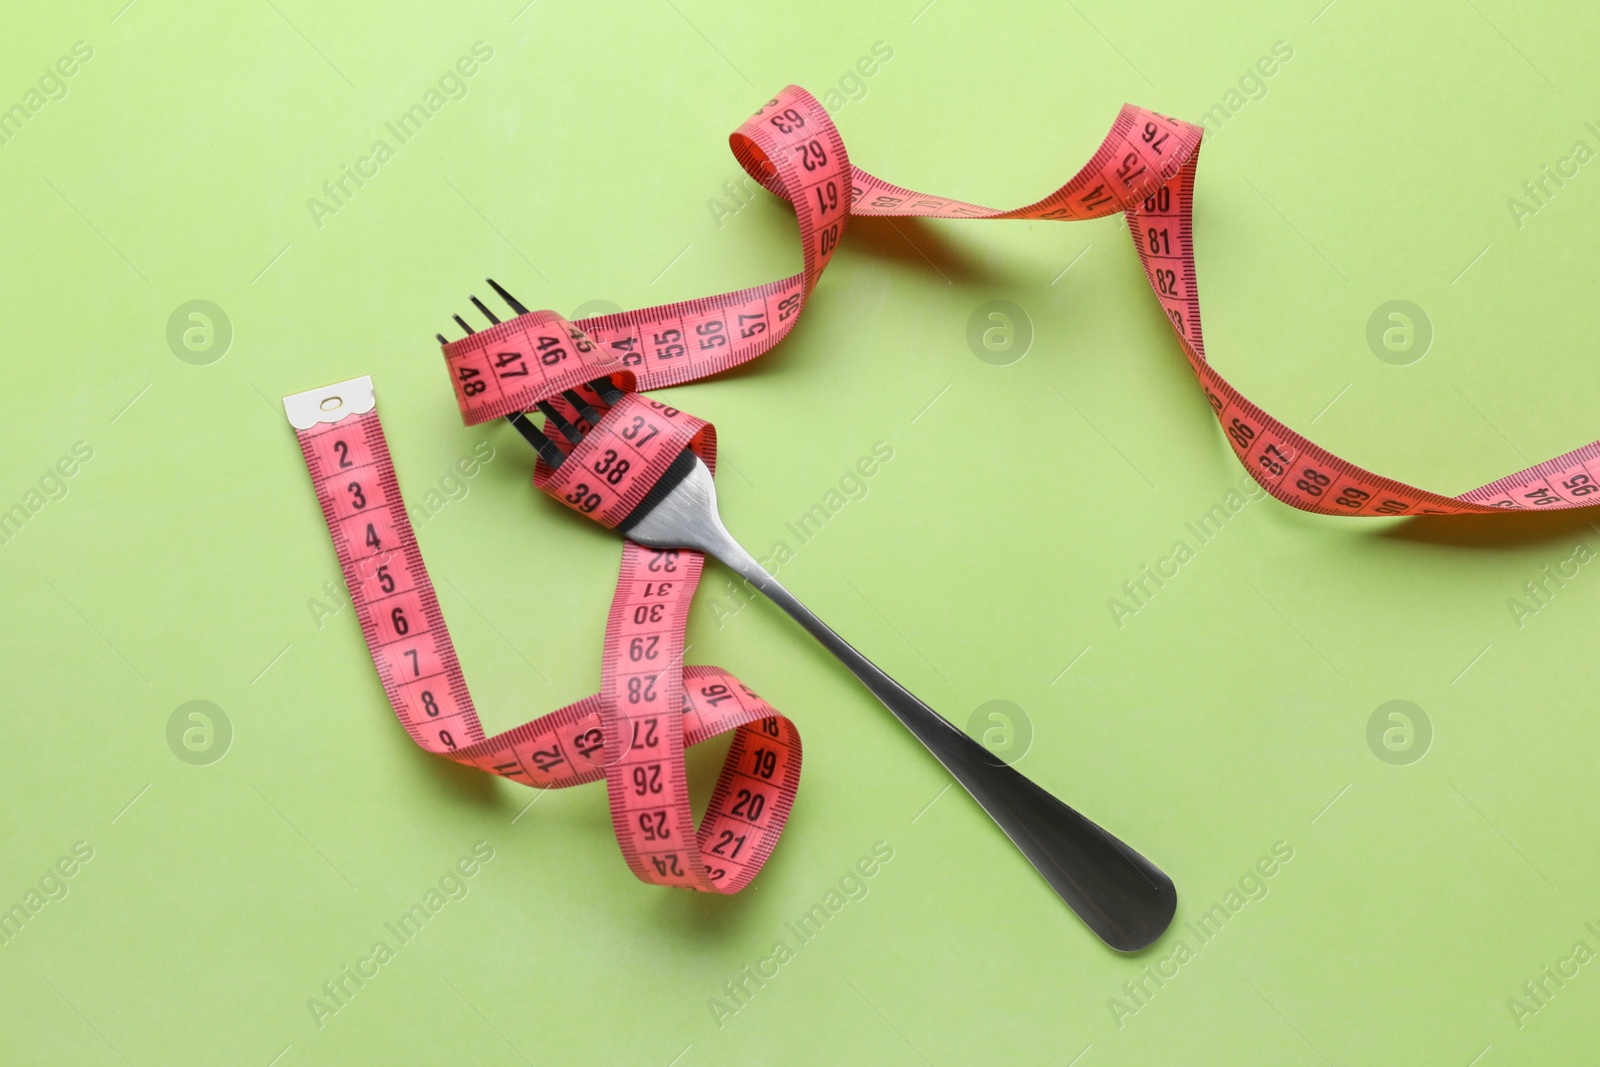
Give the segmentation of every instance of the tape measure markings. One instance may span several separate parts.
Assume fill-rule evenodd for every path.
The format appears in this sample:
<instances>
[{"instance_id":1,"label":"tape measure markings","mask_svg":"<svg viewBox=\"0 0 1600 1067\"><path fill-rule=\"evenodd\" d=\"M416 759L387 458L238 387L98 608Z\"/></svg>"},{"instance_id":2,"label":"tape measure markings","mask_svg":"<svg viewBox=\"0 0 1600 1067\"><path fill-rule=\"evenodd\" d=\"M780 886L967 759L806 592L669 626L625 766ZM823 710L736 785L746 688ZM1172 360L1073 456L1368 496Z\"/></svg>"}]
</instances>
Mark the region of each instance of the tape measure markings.
<instances>
[{"instance_id":1,"label":"tape measure markings","mask_svg":"<svg viewBox=\"0 0 1600 1067\"><path fill-rule=\"evenodd\" d=\"M403 503L368 379L359 379L285 398L289 417L362 385L369 395L366 411L295 427L362 631L388 699L409 736L425 750L539 788L559 788L606 778L615 831L625 860L640 880L731 894L750 882L772 851L791 810L801 767L801 744L793 725L732 676L716 668L682 665L687 614L703 562L698 553L652 550L626 542L602 665L602 691L491 738L485 737ZM634 456L604 509L593 509L596 519L621 518L683 448L690 447L715 466L715 435L712 426L657 401L630 393L602 415L556 472L543 468L547 490L556 494L610 452ZM735 734L698 831L692 818L683 749L730 730ZM570 419L585 425L575 406L561 399ZM591 389L583 397L605 409Z\"/></svg>"},{"instance_id":2,"label":"tape measure markings","mask_svg":"<svg viewBox=\"0 0 1600 1067\"><path fill-rule=\"evenodd\" d=\"M709 424L634 393L706 377L760 356L787 335L838 247L850 215L1080 221L1123 212L1148 281L1238 460L1272 496L1296 508L1321 514L1383 516L1586 506L1600 486L1600 441L1452 497L1378 475L1328 452L1271 417L1232 387L1206 360L1191 222L1202 128L1127 104L1094 154L1063 186L1033 204L1002 211L892 185L853 165L825 108L793 85L766 103L729 138L743 169L794 207L804 262L801 273L747 289L570 323L550 311L532 311L442 347L459 408L467 425L531 409L542 400L587 432L579 445L553 439L568 458L557 471L538 461L534 480L541 489L609 527L623 522L686 447L715 463L715 430ZM802 758L793 725L725 671L681 664L687 613L703 562L696 552L665 553L626 542L604 648L601 693L485 739L403 505L368 378L285 398L380 678L402 724L422 748L509 778L552 789L606 777L617 838L630 868L644 881L727 893L745 886L769 855L792 807ZM708 812L695 830L682 761L684 748L729 729L735 733ZM628 395L608 409L584 383L606 375ZM603 413L594 427L560 393L572 389Z\"/></svg>"}]
</instances>

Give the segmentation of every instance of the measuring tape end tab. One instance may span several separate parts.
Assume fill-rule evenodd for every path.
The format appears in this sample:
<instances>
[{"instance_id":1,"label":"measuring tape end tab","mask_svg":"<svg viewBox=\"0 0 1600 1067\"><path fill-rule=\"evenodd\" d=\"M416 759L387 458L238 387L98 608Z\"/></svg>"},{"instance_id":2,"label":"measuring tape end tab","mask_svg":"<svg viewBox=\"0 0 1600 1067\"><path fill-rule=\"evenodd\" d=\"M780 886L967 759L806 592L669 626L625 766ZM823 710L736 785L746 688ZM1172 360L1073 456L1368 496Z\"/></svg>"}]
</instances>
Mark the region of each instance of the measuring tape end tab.
<instances>
[{"instance_id":1,"label":"measuring tape end tab","mask_svg":"<svg viewBox=\"0 0 1600 1067\"><path fill-rule=\"evenodd\" d=\"M375 403L374 387L370 375L363 376L282 397L288 422L298 430L308 430L320 423L334 423L350 415L364 414L373 410Z\"/></svg>"}]
</instances>

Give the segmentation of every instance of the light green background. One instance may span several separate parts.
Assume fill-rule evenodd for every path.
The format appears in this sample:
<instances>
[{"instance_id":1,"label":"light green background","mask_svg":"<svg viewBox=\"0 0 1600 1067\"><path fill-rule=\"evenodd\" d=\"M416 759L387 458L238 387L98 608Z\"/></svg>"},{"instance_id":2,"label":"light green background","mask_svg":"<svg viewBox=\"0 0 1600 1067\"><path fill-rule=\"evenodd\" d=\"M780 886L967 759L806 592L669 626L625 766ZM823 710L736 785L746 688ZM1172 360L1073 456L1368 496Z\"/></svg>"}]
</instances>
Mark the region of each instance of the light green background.
<instances>
[{"instance_id":1,"label":"light green background","mask_svg":"<svg viewBox=\"0 0 1600 1067\"><path fill-rule=\"evenodd\" d=\"M1125 99L1195 121L1281 40L1294 54L1205 149L1195 224L1212 359L1248 396L1354 461L1430 488L1458 492L1600 436L1592 337L1600 168L1588 164L1518 228L1506 202L1600 123L1593 6L1481 0L1173 3L734 4L708 2L347 5L106 1L11 10L0 43L0 107L16 102L80 39L94 55L0 152L0 305L6 332L0 509L20 501L78 440L94 455L0 552L7 699L0 907L17 902L80 839L95 855L0 953L0 1039L7 1062L63 1064L635 1063L1447 1064L1591 1063L1600 1034L1600 965L1590 963L1518 1027L1506 1003L1600 924L1592 680L1600 578L1586 566L1519 628L1507 600L1599 533L1586 514L1423 521L1332 521L1252 502L1203 548L1186 531L1240 476L1114 220L1073 226L855 221L794 336L752 368L669 393L721 432L723 515L752 549L764 549L880 439L895 457L781 575L883 666L959 723L989 699L1018 704L1035 736L1020 767L1156 859L1180 886L1179 924L1148 954L1125 959L1100 946L973 806L850 678L764 603L715 625L709 603L728 575L713 565L691 627L691 660L729 667L801 725L807 764L790 828L752 889L727 900L640 886L620 862L598 786L542 796L420 754L392 719L348 610L318 622L310 604L339 573L278 397L359 373L373 374L403 487L414 504L484 439L498 455L418 532L487 727L503 729L593 691L617 543L531 490L527 451L503 427L461 427L431 338L490 273L538 307L638 306L760 283L798 268L791 214L766 194L719 223L709 205L739 173L724 136L776 88L793 81L822 94L882 40L894 54L834 116L856 162L893 182L1007 207L1049 192L1086 158ZM479 840L496 858L323 1027L306 1005ZM723 1027L706 1006L880 840L894 860ZM967 316L991 298L1024 307L1036 337L1021 362L996 368L968 350ZM1367 317L1391 298L1417 302L1436 333L1425 359L1397 368L1368 350ZM168 316L194 298L222 306L234 337L220 362L190 366L168 349ZM168 749L168 717L196 698L221 706L234 732L224 759L193 767ZM1424 759L1396 767L1368 749L1367 719L1394 698L1417 703L1434 730ZM494 56L409 144L383 130L480 39ZM1281 840L1294 858L1206 945L1185 930ZM1197 556L1118 629L1106 601L1182 538ZM395 155L319 228L306 202L382 137ZM1194 955L1120 1027L1108 1002L1182 940ZM691 768L705 784L718 756L696 752Z\"/></svg>"}]
</instances>

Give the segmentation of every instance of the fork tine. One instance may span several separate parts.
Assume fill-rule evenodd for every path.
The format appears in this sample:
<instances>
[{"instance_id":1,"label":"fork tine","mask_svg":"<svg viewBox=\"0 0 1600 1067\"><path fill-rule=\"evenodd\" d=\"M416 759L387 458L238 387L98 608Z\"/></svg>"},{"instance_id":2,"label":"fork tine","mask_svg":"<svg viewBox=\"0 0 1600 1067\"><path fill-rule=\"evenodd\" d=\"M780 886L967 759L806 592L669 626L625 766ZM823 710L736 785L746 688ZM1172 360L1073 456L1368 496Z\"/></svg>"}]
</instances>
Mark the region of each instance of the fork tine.
<instances>
[{"instance_id":1,"label":"fork tine","mask_svg":"<svg viewBox=\"0 0 1600 1067\"><path fill-rule=\"evenodd\" d=\"M476 333L459 314L456 314L451 317L469 336Z\"/></svg>"},{"instance_id":2,"label":"fork tine","mask_svg":"<svg viewBox=\"0 0 1600 1067\"><path fill-rule=\"evenodd\" d=\"M549 424L554 424L569 443L578 444L583 438L582 432L560 414L555 407L546 401L541 400L537 404L538 409L544 414Z\"/></svg>"},{"instance_id":3,"label":"fork tine","mask_svg":"<svg viewBox=\"0 0 1600 1067\"><path fill-rule=\"evenodd\" d=\"M562 395L577 411L581 418L585 420L591 428L599 424L599 414L581 395L574 390L564 390Z\"/></svg>"},{"instance_id":4,"label":"fork tine","mask_svg":"<svg viewBox=\"0 0 1600 1067\"><path fill-rule=\"evenodd\" d=\"M536 450L543 461L553 469L558 468L567 456L522 413L507 415L507 419Z\"/></svg>"},{"instance_id":5,"label":"fork tine","mask_svg":"<svg viewBox=\"0 0 1600 1067\"><path fill-rule=\"evenodd\" d=\"M476 306L481 313L489 320L491 324L499 324L500 321L479 298L474 295L470 295L469 298L472 304Z\"/></svg>"},{"instance_id":6,"label":"fork tine","mask_svg":"<svg viewBox=\"0 0 1600 1067\"><path fill-rule=\"evenodd\" d=\"M502 299L519 315L528 313L528 309L493 279L484 279Z\"/></svg>"},{"instance_id":7,"label":"fork tine","mask_svg":"<svg viewBox=\"0 0 1600 1067\"><path fill-rule=\"evenodd\" d=\"M608 406L615 406L624 396L623 392L614 385L609 378L601 377L586 383L600 398Z\"/></svg>"}]
</instances>

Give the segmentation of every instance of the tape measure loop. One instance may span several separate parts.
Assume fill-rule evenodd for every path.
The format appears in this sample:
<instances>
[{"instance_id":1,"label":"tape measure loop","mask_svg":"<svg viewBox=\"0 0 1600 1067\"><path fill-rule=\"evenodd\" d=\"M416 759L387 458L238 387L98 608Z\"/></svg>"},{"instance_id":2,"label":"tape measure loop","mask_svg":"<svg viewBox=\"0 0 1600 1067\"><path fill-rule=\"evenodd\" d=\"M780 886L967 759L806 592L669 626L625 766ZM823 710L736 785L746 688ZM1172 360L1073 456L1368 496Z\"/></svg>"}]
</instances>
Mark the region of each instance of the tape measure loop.
<instances>
[{"instance_id":1,"label":"tape measure loop","mask_svg":"<svg viewBox=\"0 0 1600 1067\"><path fill-rule=\"evenodd\" d=\"M800 739L793 725L732 676L716 668L683 666L688 611L703 567L702 554L690 550L658 549L625 542L621 571L607 626L600 703L606 745L605 768L614 829L625 861L640 881L712 892L734 892L749 882L771 851L786 822L799 781ZM701 826L693 823L684 753L688 745L729 730L736 732Z\"/></svg>"},{"instance_id":2,"label":"tape measure loop","mask_svg":"<svg viewBox=\"0 0 1600 1067\"><path fill-rule=\"evenodd\" d=\"M527 312L456 341L443 344L442 350L464 423L469 425L533 409L538 402L557 397L564 391L582 387L586 382L627 370L610 351L598 345L581 330L555 312L544 310Z\"/></svg>"},{"instance_id":3,"label":"tape measure loop","mask_svg":"<svg viewBox=\"0 0 1600 1067\"><path fill-rule=\"evenodd\" d=\"M605 526L615 528L631 516L686 449L708 450L714 461L714 432L707 423L661 402L629 391L570 450L567 458L555 471L541 461L535 466L534 485L558 501Z\"/></svg>"},{"instance_id":4,"label":"tape measure loop","mask_svg":"<svg viewBox=\"0 0 1600 1067\"><path fill-rule=\"evenodd\" d=\"M1192 240L1194 192L1201 128L1130 104L1123 107L1098 150L1071 179L1040 201L1003 211L894 186L850 164L836 128L814 96L790 85L729 138L741 167L796 209L805 266L798 274L735 292L570 322L551 311L530 312L442 347L458 404L468 425L549 403L565 414L580 415L560 394L606 376L626 394L576 446L557 442L569 455L558 470L536 466L537 486L607 526L619 526L687 448L715 466L715 428L638 392L703 378L760 356L787 335L835 250L849 215L1077 220L1124 212L1147 279L1235 456L1271 496L1302 511L1367 517L1574 508L1600 503L1600 441L1454 496L1441 495L1372 473L1310 442L1240 394L1206 361ZM606 778L617 837L630 868L645 882L734 893L756 875L785 824L797 787L802 751L795 726L725 671L682 664L687 614L704 560L695 552L648 549L628 542L608 623L600 692L491 738L484 735L407 516L368 380L363 377L284 398L375 669L401 725L423 749L532 786L559 788ZM731 729L735 734L706 816L694 826L683 764L684 748Z\"/></svg>"}]
</instances>

